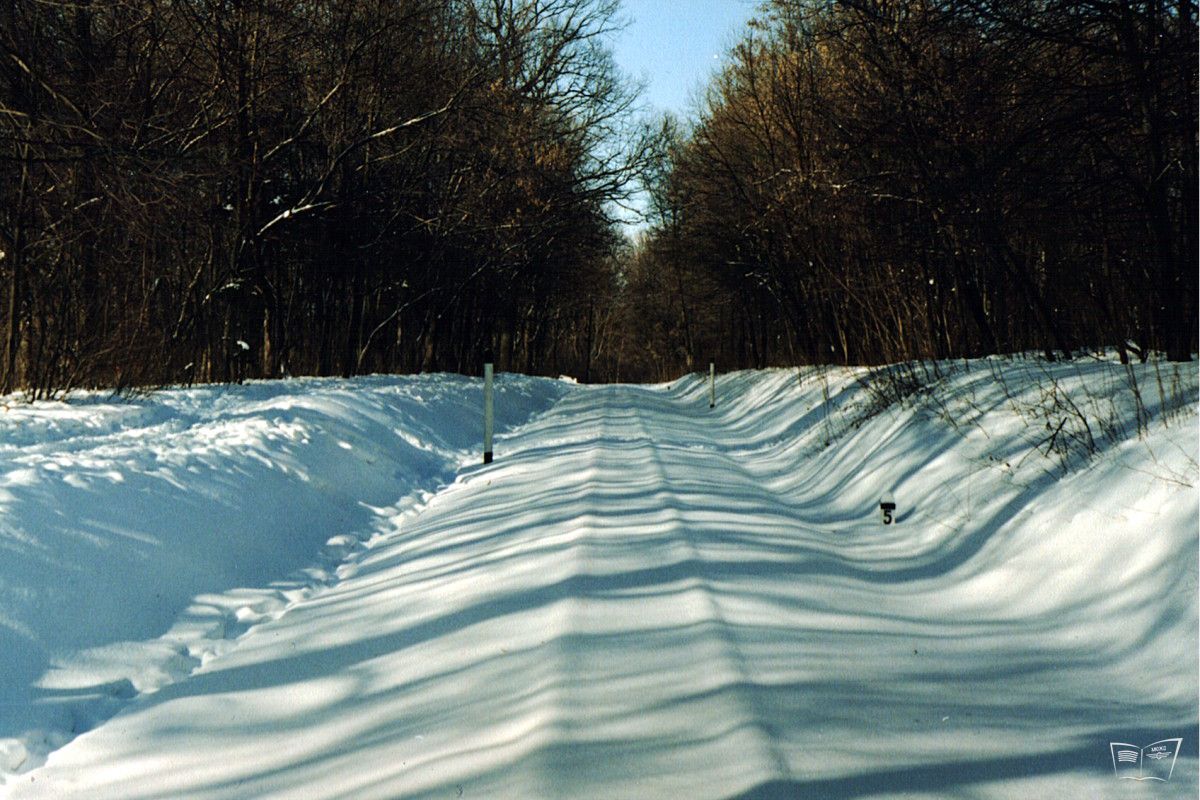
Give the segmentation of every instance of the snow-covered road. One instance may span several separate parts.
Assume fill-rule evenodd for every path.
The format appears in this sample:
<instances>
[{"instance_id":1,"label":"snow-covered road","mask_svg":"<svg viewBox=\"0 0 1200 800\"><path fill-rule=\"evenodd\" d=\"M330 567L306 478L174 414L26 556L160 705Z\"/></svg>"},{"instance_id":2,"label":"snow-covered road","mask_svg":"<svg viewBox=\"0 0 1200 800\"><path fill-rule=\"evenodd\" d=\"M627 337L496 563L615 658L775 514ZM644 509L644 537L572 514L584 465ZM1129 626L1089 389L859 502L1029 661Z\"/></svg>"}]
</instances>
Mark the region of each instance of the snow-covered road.
<instances>
[{"instance_id":1,"label":"snow-covered road","mask_svg":"<svg viewBox=\"0 0 1200 800\"><path fill-rule=\"evenodd\" d=\"M495 464L463 468L452 485L392 519L392 527L343 564L327 588L263 612L233 646L185 679L135 699L124 711L51 755L47 766L15 778L11 797L150 798L789 798L1192 797L1196 793L1194 742L1186 745L1174 781L1152 785L1114 779L1107 742L1194 735L1193 688L1178 685L1193 663L1161 664L1194 651L1193 618L1161 621L1153 632L1127 628L1161 618L1147 609L1164 583L1115 595L1087 569L1047 563L1043 528L1012 531L1013 508L1042 508L1043 527L1076 519L1070 487L1050 481L1024 487L981 476L976 522L954 521L938 485L962 470L939 445L926 442L919 462L901 458L930 431L881 418L839 452L800 457L794 441L810 398L792 397L784 376L756 384L754 403L723 403L711 411L698 381L675 387L581 387L497 445ZM901 507L901 523L886 529L876 520L875 498L908 479L921 508ZM1098 563L1120 556L1094 542L1080 545Z\"/></svg>"}]
</instances>

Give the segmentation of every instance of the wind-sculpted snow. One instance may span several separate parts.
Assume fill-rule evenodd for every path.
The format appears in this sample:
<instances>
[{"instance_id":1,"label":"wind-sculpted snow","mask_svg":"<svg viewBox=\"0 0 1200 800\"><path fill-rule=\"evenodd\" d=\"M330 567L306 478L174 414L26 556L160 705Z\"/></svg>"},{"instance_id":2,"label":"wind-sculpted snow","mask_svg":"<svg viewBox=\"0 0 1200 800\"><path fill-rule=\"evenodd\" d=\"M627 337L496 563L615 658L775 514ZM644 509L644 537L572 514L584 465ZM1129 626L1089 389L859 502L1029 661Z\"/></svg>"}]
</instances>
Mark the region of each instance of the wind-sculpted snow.
<instances>
[{"instance_id":1,"label":"wind-sculpted snow","mask_svg":"<svg viewBox=\"0 0 1200 800\"><path fill-rule=\"evenodd\" d=\"M228 644L228 637L332 577L332 568L394 512L387 509L448 482L465 459L478 456L480 381L448 376L416 378L363 378L352 381L302 380L163 392L140 400L115 401L100 395L78 395L68 403L8 404L0 418L0 773L34 767L46 753L119 708L134 694L174 681ZM509 377L500 382L503 426L521 422L566 391L561 383Z\"/></svg>"},{"instance_id":2,"label":"wind-sculpted snow","mask_svg":"<svg viewBox=\"0 0 1200 800\"><path fill-rule=\"evenodd\" d=\"M13 777L11 796L67 798L712 798L1191 798L1197 793L1197 430L1195 409L1161 409L1143 437L1114 438L1063 470L1034 449L1047 435L1025 418L1022 404L1038 391L1031 380L1000 388L979 365L945 381L940 412L920 399L880 405L861 386L862 371L771 371L724 376L712 411L703 380L692 376L669 386L555 387L556 404L500 441L494 465L465 465L436 496L373 516L375 537L330 557L327 579L313 589L213 598L245 623L186 676L123 701L123 712L50 754L45 767ZM1108 742L1145 743L1181 735L1185 745L1171 781L1151 786L1115 779ZM898 500L897 524L882 526L877 501L886 490ZM1096 377L1074 367L1058 376L1065 393Z\"/></svg>"}]
</instances>

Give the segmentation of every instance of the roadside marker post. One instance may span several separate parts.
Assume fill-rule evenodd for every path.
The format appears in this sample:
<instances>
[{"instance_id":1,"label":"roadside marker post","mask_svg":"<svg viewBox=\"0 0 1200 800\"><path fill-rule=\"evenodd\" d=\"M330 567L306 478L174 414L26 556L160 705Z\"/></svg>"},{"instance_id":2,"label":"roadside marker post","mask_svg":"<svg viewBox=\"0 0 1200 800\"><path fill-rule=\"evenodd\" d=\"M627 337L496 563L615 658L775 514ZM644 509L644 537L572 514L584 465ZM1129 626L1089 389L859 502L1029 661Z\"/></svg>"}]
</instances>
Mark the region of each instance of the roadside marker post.
<instances>
[{"instance_id":1,"label":"roadside marker post","mask_svg":"<svg viewBox=\"0 0 1200 800\"><path fill-rule=\"evenodd\" d=\"M893 496L890 492L884 494L880 501L880 507L882 515L882 520L884 525L891 525L894 521L894 513L897 506Z\"/></svg>"},{"instance_id":2,"label":"roadside marker post","mask_svg":"<svg viewBox=\"0 0 1200 800\"><path fill-rule=\"evenodd\" d=\"M484 443L483 464L491 464L493 459L494 407L494 372L493 357L490 351L485 354L484 373Z\"/></svg>"}]
</instances>

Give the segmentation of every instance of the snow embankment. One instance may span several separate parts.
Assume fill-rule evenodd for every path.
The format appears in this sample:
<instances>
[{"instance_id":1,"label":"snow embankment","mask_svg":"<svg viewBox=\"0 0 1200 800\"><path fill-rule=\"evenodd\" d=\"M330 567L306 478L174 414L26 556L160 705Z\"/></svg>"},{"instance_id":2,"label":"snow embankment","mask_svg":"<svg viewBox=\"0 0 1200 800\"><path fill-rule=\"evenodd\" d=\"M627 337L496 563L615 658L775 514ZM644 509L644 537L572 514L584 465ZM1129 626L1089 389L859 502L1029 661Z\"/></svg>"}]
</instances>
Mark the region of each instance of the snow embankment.
<instances>
[{"instance_id":1,"label":"snow embankment","mask_svg":"<svg viewBox=\"0 0 1200 800\"><path fill-rule=\"evenodd\" d=\"M38 766L47 753L106 718L134 695L177 680L225 649L238 633L334 577L335 566L397 511L451 479L460 465L479 456L481 389L479 380L444 375L400 378L370 377L347 381L310 379L160 392L141 399L115 400L103 394L78 394L68 403L4 404L0 409L0 776ZM568 388L561 382L503 376L497 382L499 431L511 427L550 405Z\"/></svg>"},{"instance_id":2,"label":"snow embankment","mask_svg":"<svg viewBox=\"0 0 1200 800\"><path fill-rule=\"evenodd\" d=\"M657 387L526 384L528 407L554 406L511 432L493 465L469 467L428 501L371 505L353 530L362 547L334 548L293 594L292 585L185 600L169 634L138 647L183 642L190 673L124 704L122 713L61 747L10 785L13 798L200 798L685 797L695 800L1092 797L1195 798L1197 789L1198 532L1200 521L1196 371L1189 367L994 360L911 368L774 370L721 376L714 410L699 375ZM1109 743L1149 744L1175 737L1184 739L1170 782L1118 780ZM57 700L58 673L100 676L94 649L87 669L53 667L29 691L36 704ZM462 435L477 403L465 402L463 416L443 415L415 441ZM370 430L329 443L331 458L365 449ZM284 436L257 451L272 464L288 459L292 440ZM288 503L312 503L314 480L282 486ZM220 617L233 641L185 632ZM361 472L350 471L327 488L357 496ZM878 503L885 493L896 501L895 524L883 526ZM96 509L126 484L97 483ZM377 428L411 430L384 408ZM339 392L334 381L297 399ZM140 455L158 447L152 434L135 448ZM312 521L313 547L328 538ZM137 648L111 647L116 659Z\"/></svg>"}]
</instances>

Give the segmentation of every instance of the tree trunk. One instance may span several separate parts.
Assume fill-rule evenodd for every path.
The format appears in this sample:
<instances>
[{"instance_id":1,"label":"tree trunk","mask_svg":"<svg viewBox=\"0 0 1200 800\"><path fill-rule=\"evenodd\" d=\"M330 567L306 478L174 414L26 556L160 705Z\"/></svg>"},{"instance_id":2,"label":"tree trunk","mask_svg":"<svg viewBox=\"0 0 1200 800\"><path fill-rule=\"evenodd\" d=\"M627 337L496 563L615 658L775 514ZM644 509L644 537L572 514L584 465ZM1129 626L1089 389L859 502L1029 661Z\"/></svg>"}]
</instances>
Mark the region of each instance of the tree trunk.
<instances>
[{"instance_id":1,"label":"tree trunk","mask_svg":"<svg viewBox=\"0 0 1200 800\"><path fill-rule=\"evenodd\" d=\"M10 260L10 275L7 308L7 329L5 333L5 354L3 375L0 381L0 395L17 390L20 380L17 373L17 360L20 342L25 251L25 210L29 181L28 166L29 144L23 144L21 170L16 207L14 211L15 221L12 251Z\"/></svg>"}]
</instances>

